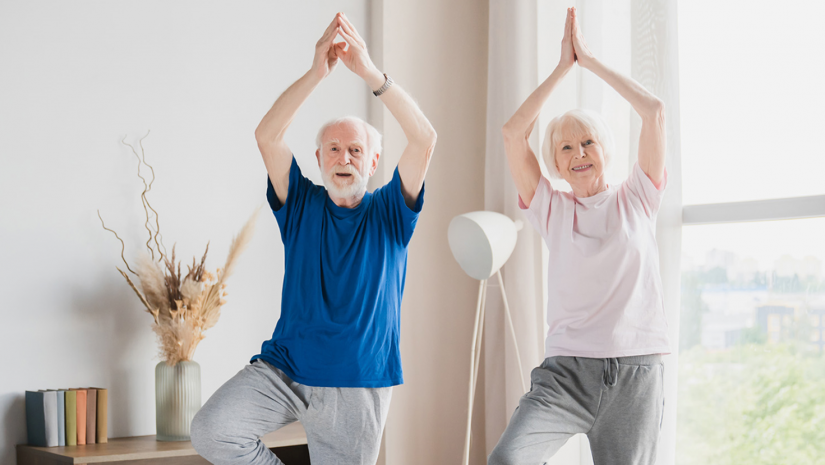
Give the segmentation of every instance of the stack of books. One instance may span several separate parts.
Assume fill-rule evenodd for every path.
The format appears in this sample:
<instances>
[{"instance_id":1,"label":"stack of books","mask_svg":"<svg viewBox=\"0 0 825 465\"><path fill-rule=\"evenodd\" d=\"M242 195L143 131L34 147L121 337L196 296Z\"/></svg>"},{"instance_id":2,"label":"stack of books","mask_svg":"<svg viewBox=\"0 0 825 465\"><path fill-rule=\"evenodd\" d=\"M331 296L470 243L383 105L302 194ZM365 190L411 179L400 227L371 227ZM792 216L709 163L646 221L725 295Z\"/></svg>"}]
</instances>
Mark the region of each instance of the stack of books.
<instances>
[{"instance_id":1,"label":"stack of books","mask_svg":"<svg viewBox=\"0 0 825 465\"><path fill-rule=\"evenodd\" d=\"M108 442L107 426L108 422L108 390L101 388L76 388L78 389L26 391L26 413L28 440L28 445L44 447L70 446Z\"/></svg>"}]
</instances>

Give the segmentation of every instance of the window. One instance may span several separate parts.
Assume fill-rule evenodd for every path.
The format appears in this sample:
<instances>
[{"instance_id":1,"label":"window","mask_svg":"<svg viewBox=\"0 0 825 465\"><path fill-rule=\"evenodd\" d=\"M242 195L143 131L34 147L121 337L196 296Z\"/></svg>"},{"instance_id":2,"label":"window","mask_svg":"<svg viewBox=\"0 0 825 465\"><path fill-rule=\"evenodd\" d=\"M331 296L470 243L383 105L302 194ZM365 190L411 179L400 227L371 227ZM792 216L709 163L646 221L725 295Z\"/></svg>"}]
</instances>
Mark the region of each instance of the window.
<instances>
[{"instance_id":1,"label":"window","mask_svg":"<svg viewBox=\"0 0 825 465\"><path fill-rule=\"evenodd\" d=\"M825 455L825 431L816 425L825 421L825 360L823 353L821 317L825 312L825 218L690 226L683 227L683 261L677 428L677 464L747 464L814 463Z\"/></svg>"},{"instance_id":2,"label":"window","mask_svg":"<svg viewBox=\"0 0 825 465\"><path fill-rule=\"evenodd\" d=\"M769 3L714 2L703 0L679 3L679 49L683 199L682 266L676 464L729 465L818 463L825 453L825 357L823 318L825 311L825 196L823 143L805 140L825 127L825 87L814 80L825 72L825 61L805 58L825 55L825 38L819 23L825 12L825 5L809 0Z\"/></svg>"},{"instance_id":3,"label":"window","mask_svg":"<svg viewBox=\"0 0 825 465\"><path fill-rule=\"evenodd\" d=\"M679 2L679 48L682 170L684 183L683 198L685 204L703 204L825 194L825 184L822 180L823 156L822 128L825 124L825 88L820 81L825 72L825 38L821 23L825 13L825 4L812 0L790 0L782 2L742 2L702 0Z\"/></svg>"}]
</instances>

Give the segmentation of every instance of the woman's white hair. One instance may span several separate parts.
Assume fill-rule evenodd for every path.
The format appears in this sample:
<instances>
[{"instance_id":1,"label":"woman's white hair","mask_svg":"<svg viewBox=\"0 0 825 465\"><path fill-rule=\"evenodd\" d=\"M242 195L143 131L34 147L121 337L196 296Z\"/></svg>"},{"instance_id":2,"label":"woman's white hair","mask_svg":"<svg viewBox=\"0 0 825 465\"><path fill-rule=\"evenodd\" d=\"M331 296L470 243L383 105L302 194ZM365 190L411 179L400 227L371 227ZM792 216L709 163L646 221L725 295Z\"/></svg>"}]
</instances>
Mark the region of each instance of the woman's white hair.
<instances>
[{"instance_id":1,"label":"woman's white hair","mask_svg":"<svg viewBox=\"0 0 825 465\"><path fill-rule=\"evenodd\" d=\"M566 137L578 138L588 135L594 137L602 147L605 161L605 171L610 164L614 150L614 145L612 133L603 117L598 113L590 110L582 109L574 109L556 117L548 124L541 149L541 153L551 179L562 179L555 162L555 153L557 145Z\"/></svg>"},{"instance_id":2,"label":"woman's white hair","mask_svg":"<svg viewBox=\"0 0 825 465\"><path fill-rule=\"evenodd\" d=\"M367 133L368 140L366 142L368 146L368 153L372 156L376 154L381 154L382 150L382 135L377 129L365 121L355 116L346 116L334 119L327 122L321 127L316 136L316 148L321 149L323 136L326 130L331 127L343 123L348 123L358 125L363 125Z\"/></svg>"}]
</instances>

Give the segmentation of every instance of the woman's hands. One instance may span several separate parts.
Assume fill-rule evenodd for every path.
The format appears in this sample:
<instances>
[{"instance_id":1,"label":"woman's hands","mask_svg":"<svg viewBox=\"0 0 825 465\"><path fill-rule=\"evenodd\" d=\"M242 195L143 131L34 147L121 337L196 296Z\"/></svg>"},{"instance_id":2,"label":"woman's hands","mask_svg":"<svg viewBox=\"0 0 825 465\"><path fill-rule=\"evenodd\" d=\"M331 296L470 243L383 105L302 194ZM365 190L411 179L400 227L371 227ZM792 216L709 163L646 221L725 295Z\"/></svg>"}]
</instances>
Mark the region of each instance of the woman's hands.
<instances>
[{"instance_id":1,"label":"woman's hands","mask_svg":"<svg viewBox=\"0 0 825 465\"><path fill-rule=\"evenodd\" d=\"M569 70L577 62L581 67L588 68L595 58L587 46L579 26L575 7L567 8L567 14L562 42L562 46L559 67L565 70Z\"/></svg>"},{"instance_id":2,"label":"woman's hands","mask_svg":"<svg viewBox=\"0 0 825 465\"><path fill-rule=\"evenodd\" d=\"M576 60L579 64L581 66L587 69L595 59L594 56L587 46L579 26L576 8L573 6L572 10L571 38ZM568 17L570 17L571 13L568 13Z\"/></svg>"},{"instance_id":3,"label":"woman's hands","mask_svg":"<svg viewBox=\"0 0 825 465\"><path fill-rule=\"evenodd\" d=\"M558 66L563 69L567 70L571 69L576 61L571 32L572 32L573 18L572 8L568 8L563 37L562 42L561 54L560 61Z\"/></svg>"}]
</instances>

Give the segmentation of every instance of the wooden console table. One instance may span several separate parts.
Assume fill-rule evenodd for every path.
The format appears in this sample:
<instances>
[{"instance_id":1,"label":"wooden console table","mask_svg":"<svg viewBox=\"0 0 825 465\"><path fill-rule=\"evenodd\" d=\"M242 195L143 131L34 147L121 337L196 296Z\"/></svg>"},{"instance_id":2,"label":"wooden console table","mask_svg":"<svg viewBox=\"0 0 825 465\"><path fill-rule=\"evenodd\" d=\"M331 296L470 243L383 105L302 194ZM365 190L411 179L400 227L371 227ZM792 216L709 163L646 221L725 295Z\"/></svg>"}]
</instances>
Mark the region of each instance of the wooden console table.
<instances>
[{"instance_id":1,"label":"wooden console table","mask_svg":"<svg viewBox=\"0 0 825 465\"><path fill-rule=\"evenodd\" d=\"M108 443L75 446L41 447L17 445L17 465L97 464L140 465L156 464L161 465L204 465L210 463L197 454L189 441L179 442L160 442L153 435L135 437L110 439ZM265 445L276 453L286 465L306 465L310 464L305 431L299 422L295 422L275 432L265 435L262 439Z\"/></svg>"}]
</instances>

